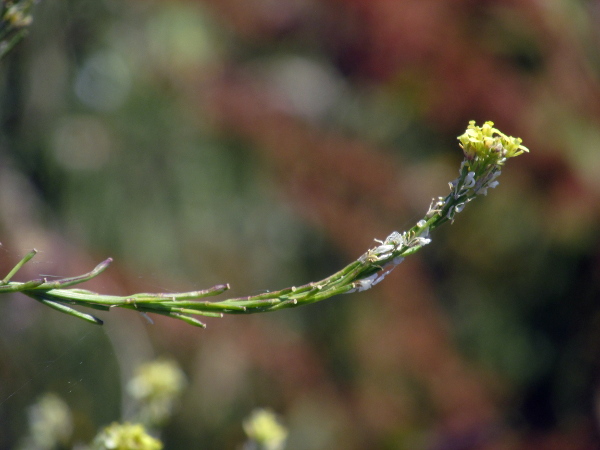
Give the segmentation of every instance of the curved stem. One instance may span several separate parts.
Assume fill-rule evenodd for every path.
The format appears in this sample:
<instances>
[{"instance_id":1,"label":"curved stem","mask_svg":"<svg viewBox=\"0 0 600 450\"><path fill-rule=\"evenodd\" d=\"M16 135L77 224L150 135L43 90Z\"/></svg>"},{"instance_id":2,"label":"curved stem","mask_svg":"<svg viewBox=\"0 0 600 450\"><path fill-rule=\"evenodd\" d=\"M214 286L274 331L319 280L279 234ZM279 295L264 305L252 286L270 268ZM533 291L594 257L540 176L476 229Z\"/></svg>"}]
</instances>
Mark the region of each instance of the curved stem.
<instances>
[{"instance_id":1,"label":"curved stem","mask_svg":"<svg viewBox=\"0 0 600 450\"><path fill-rule=\"evenodd\" d=\"M143 313L152 313L182 320L191 325L202 327L207 326L192 316L221 317L225 314L248 314L266 312L305 305L321 301L336 295L367 290L381 281L406 257L416 252L431 242L430 232L444 223L453 221L457 213L461 212L465 205L481 194L486 195L488 189L495 187L498 183L495 179L507 158L517 156L528 150L521 145L521 140L504 135L487 122L481 127L476 127L472 121L464 135L459 137L465 158L459 170L459 177L450 184L451 194L433 201L424 217L414 226L402 234L394 232L347 266L320 281L251 296L215 301L202 300L207 297L217 295L229 289L229 284L217 285L204 290L176 293L138 293L127 296L106 295L82 289L67 289L72 286L88 281L102 273L112 262L111 257L105 260L88 273L78 276L49 281L44 278L23 282L10 282L11 278L38 252L34 248L0 282L0 293L20 292L56 310L96 324L102 324L101 320L91 315L79 312L70 306L74 305L106 311L116 307L134 310Z\"/></svg>"}]
</instances>

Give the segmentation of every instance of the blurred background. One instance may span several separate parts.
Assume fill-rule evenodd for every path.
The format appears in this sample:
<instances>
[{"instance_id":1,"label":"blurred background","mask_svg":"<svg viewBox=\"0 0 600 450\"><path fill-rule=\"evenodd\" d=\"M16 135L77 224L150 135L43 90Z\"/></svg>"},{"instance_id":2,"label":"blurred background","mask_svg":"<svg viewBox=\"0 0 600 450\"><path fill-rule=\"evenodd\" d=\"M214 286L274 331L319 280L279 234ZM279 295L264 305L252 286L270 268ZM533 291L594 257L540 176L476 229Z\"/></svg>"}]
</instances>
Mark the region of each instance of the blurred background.
<instances>
[{"instance_id":1,"label":"blurred background","mask_svg":"<svg viewBox=\"0 0 600 450\"><path fill-rule=\"evenodd\" d=\"M229 296L242 296L318 280L346 265L392 231L407 229L424 215L432 197L445 196L463 158L456 140L470 121L492 120L502 132L521 137L531 153L509 162L498 187L467 207L454 223L435 231L432 244L409 258L375 289L273 314L208 319L206 331L158 316L152 324L130 310L100 314L106 325L98 328L14 294L0 302L0 449L16 449L28 431L31 404L50 391L70 407L74 432L61 449L91 440L101 426L131 417L132 406L125 387L139 365L159 356L176 360L186 375L187 388L160 434L166 448L242 448L242 421L255 407L271 407L288 427L288 449L600 449L600 2L593 0L518 1L428 0L244 0L164 1L66 0L38 2L28 37L0 64L0 270L4 275L32 247L41 251L14 279L47 275L70 276L86 272L110 255L116 260L109 270L83 287L113 294L201 289L230 282Z\"/></svg>"}]
</instances>

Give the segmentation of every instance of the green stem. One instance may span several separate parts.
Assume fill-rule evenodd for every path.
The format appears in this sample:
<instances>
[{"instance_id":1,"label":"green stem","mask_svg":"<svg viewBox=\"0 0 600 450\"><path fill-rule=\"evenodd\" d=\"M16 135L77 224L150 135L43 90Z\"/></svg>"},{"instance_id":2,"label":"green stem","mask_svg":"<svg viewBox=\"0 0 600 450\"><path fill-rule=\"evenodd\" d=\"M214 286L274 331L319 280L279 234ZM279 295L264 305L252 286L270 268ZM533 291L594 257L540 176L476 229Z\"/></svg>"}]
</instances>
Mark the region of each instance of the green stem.
<instances>
[{"instance_id":1,"label":"green stem","mask_svg":"<svg viewBox=\"0 0 600 450\"><path fill-rule=\"evenodd\" d=\"M25 264L33 258L37 254L37 250L33 249L20 260L7 275L0 283L0 286L6 285L11 279L21 268Z\"/></svg>"},{"instance_id":2,"label":"green stem","mask_svg":"<svg viewBox=\"0 0 600 450\"><path fill-rule=\"evenodd\" d=\"M483 127L477 127L472 121L464 135L459 137L465 158L459 172L459 177L451 183L451 194L434 202L423 219L402 235L395 232L385 240L339 271L320 281L255 295L212 302L202 299L225 292L230 286L224 283L205 290L176 293L138 293L127 296L105 295L82 289L66 289L72 286L88 281L102 273L113 262L110 258L97 265L93 270L83 275L55 280L37 279L22 283L10 281L20 268L36 255L35 249L26 255L0 282L0 293L20 292L54 309L96 324L103 323L100 319L73 309L70 305L82 306L106 311L116 307L133 310L143 313L152 313L182 320L189 324L203 328L207 326L192 316L221 317L225 314L249 314L273 311L305 305L321 301L336 295L368 289L382 280L403 258L416 252L430 242L429 233L444 223L451 222L464 205L497 184L495 179L506 159L528 151L521 143L520 139L506 136L493 127L491 122L486 122Z\"/></svg>"}]
</instances>

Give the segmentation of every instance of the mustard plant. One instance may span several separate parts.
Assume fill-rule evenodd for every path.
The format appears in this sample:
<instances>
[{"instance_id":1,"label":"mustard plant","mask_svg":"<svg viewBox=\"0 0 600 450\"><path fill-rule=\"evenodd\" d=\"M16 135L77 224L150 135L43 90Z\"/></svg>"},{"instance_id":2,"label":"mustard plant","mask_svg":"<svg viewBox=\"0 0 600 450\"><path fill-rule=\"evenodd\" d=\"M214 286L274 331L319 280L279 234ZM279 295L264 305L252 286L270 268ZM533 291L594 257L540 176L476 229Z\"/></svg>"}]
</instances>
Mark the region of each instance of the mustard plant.
<instances>
[{"instance_id":1,"label":"mustard plant","mask_svg":"<svg viewBox=\"0 0 600 450\"><path fill-rule=\"evenodd\" d=\"M14 282L10 281L20 268L36 255L35 249L25 256L0 283L0 294L19 292L61 312L71 315L95 324L102 324L101 320L90 314L76 310L73 306L80 306L107 311L116 307L147 313L164 315L200 327L207 326L195 316L221 317L225 314L244 314L268 312L315 303L337 295L364 291L378 284L406 257L416 252L431 242L431 231L447 222L452 222L468 203L478 197L487 195L488 191L498 185L498 178L506 161L528 151L520 138L510 137L499 131L488 121L479 127L471 120L466 131L458 138L464 158L460 166L458 178L449 183L450 191L448 195L433 200L423 218L408 230L401 233L394 230L385 240L375 240L377 245L367 251L356 260L337 272L319 281L261 294L218 301L210 301L205 298L222 293L230 288L228 284L217 285L205 290L177 293L139 293L123 296L106 295L82 289L70 287L92 279L104 271L113 260L109 258L87 273L79 276L49 281L45 277L24 282Z\"/></svg>"}]
</instances>

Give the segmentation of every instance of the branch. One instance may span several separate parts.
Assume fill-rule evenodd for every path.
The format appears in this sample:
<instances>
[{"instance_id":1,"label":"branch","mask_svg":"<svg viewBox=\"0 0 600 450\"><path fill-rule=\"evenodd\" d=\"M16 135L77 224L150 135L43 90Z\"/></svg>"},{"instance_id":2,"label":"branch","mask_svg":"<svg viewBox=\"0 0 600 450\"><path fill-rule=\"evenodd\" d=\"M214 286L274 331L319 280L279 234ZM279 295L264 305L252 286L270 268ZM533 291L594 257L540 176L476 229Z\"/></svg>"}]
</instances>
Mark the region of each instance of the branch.
<instances>
[{"instance_id":1,"label":"branch","mask_svg":"<svg viewBox=\"0 0 600 450\"><path fill-rule=\"evenodd\" d=\"M451 192L446 196L433 200L425 216L410 229L402 233L393 232L384 241L376 240L378 245L370 249L359 258L338 272L320 281L257 295L210 302L204 298L222 293L229 289L229 285L217 285L205 290L180 293L139 293L127 296L105 295L82 289L65 289L89 280L101 274L112 262L111 258L105 260L88 273L79 276L50 281L44 278L23 282L10 282L20 268L35 256L36 249L29 253L16 265L0 283L0 293L20 292L50 307L95 324L103 324L100 319L72 308L72 306L82 306L102 310L108 310L115 307L130 309L143 313L159 314L181 320L195 326L207 327L194 316L221 317L225 314L247 314L274 311L314 303L336 295L364 291L378 284L406 257L416 252L431 242L430 232L445 222L452 221L467 203L498 185L497 179L506 160L529 150L521 144L521 139L507 136L494 128L492 122L487 122L480 128L472 120L465 133L458 137L464 156L457 179L449 183Z\"/></svg>"}]
</instances>

